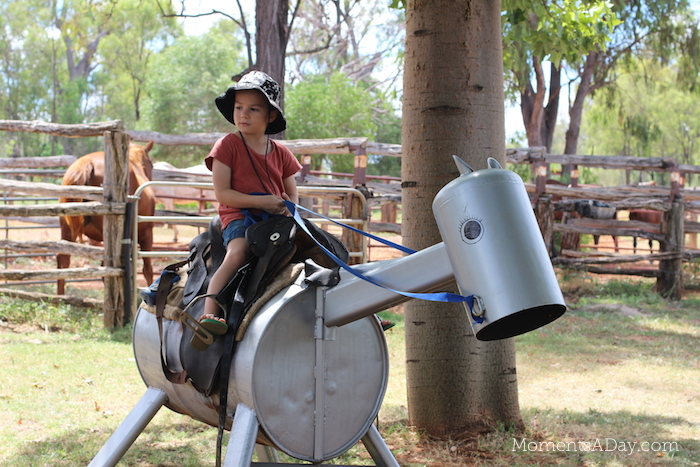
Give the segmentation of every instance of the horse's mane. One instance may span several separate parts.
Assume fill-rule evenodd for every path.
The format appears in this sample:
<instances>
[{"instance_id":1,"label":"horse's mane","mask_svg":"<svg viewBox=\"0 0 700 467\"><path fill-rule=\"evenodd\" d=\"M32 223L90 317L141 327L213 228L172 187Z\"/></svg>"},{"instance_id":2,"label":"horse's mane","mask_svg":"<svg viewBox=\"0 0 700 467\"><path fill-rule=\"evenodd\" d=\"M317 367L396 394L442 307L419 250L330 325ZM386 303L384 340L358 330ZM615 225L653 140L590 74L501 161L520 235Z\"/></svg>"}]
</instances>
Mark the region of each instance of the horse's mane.
<instances>
[{"instance_id":1,"label":"horse's mane","mask_svg":"<svg viewBox=\"0 0 700 467\"><path fill-rule=\"evenodd\" d=\"M154 143L151 141L145 145L147 146L141 146L130 142L129 151L129 161L142 170L147 180L152 180L153 164L148 154L152 148Z\"/></svg>"}]
</instances>

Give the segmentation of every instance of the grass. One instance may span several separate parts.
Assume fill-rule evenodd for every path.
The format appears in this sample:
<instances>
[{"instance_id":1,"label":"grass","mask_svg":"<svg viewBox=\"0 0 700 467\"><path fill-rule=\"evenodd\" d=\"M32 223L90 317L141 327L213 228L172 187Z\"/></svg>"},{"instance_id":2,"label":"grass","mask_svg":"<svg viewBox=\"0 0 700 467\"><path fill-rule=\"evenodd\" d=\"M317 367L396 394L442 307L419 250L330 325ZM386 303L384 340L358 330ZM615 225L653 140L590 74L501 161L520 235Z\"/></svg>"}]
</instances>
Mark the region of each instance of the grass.
<instances>
[{"instance_id":1,"label":"grass","mask_svg":"<svg viewBox=\"0 0 700 467\"><path fill-rule=\"evenodd\" d=\"M519 396L525 431L515 432L501 428L473 439L431 440L407 425L403 316L398 308L380 313L397 324L387 334L391 364L390 383L379 417L380 431L403 467L483 465L508 466L562 465L567 466L700 466L700 299L690 297L678 302L668 302L655 295L649 281L600 281L585 275L568 275L561 282L571 309L559 320L543 328L516 338ZM130 328L111 333L103 329L100 315L73 308L15 301L2 297L0 301L0 352L4 373L0 385L0 466L69 466L87 465L146 390L132 357ZM162 408L120 462L123 466L189 466L214 465L216 429ZM360 444L332 463L373 465L367 452Z\"/></svg>"}]
</instances>

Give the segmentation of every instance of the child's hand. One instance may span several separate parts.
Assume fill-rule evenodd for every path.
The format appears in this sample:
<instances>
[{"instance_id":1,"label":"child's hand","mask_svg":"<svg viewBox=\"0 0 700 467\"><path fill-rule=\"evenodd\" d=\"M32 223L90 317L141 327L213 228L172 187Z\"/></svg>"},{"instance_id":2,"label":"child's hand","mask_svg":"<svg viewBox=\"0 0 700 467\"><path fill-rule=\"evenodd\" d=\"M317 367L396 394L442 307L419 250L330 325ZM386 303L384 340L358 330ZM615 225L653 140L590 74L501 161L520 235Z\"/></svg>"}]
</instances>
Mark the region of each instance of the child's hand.
<instances>
[{"instance_id":1,"label":"child's hand","mask_svg":"<svg viewBox=\"0 0 700 467\"><path fill-rule=\"evenodd\" d=\"M285 203L284 204L285 199L281 197L272 195L259 196L260 205L258 207L263 210L273 215L290 215ZM289 199L284 193L283 196Z\"/></svg>"}]
</instances>

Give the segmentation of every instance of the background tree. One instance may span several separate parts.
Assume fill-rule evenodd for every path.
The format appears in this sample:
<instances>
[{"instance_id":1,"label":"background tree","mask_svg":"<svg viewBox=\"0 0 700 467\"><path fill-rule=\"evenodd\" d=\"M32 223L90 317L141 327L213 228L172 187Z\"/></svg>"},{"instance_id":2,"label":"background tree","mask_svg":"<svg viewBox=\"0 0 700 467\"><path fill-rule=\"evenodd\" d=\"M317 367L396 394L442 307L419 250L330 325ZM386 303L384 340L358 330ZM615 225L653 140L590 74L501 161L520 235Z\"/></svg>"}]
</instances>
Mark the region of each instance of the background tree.
<instances>
[{"instance_id":1,"label":"background tree","mask_svg":"<svg viewBox=\"0 0 700 467\"><path fill-rule=\"evenodd\" d=\"M648 1L644 0L603 2L585 1L547 2L542 4L507 0L505 17L506 49L515 52L508 55L512 76L521 96L521 107L530 145L546 146L550 150L562 86L569 88L569 122L565 137L564 154L577 154L585 100L597 90L613 82L620 65L643 49L652 50L655 56L664 58L678 48L696 51L697 23L685 0ZM550 80L545 80L542 63L550 61ZM562 82L563 70L572 75L567 84ZM532 88L531 81L537 84ZM547 94L547 81L550 86Z\"/></svg>"},{"instance_id":2,"label":"background tree","mask_svg":"<svg viewBox=\"0 0 700 467\"><path fill-rule=\"evenodd\" d=\"M288 99L295 101L289 109L293 115L307 115L306 121L298 125L296 117L292 117L288 138L320 138L344 136L365 136L378 142L400 144L400 90L397 85L403 67L396 62L403 48L403 11L389 8L385 0L354 1L308 1L302 3L297 13L287 53L289 88ZM367 174L399 176L401 158L369 156ZM335 155L314 156L315 168L320 169L322 163L336 172L352 172L352 159ZM301 101L317 110L296 112L294 108ZM321 88L328 82L327 90ZM358 132L360 122L363 128Z\"/></svg>"},{"instance_id":3,"label":"background tree","mask_svg":"<svg viewBox=\"0 0 700 467\"><path fill-rule=\"evenodd\" d=\"M52 14L50 9L41 6L38 2L31 0L25 3L15 2L0 2L0 106L3 118L26 120L40 116L49 120L54 102L52 95L57 83L52 73L55 69L60 39L51 25ZM47 137L38 138L34 135L26 133L1 132L0 137L0 155L18 157L29 154L38 155L49 153L51 148Z\"/></svg>"},{"instance_id":4,"label":"background tree","mask_svg":"<svg viewBox=\"0 0 700 467\"><path fill-rule=\"evenodd\" d=\"M625 154L647 157L652 156L674 158L684 164L698 164L700 160L700 149L697 144L700 133L700 97L695 92L678 85L678 69L674 66L665 66L657 61L646 59L637 59L629 62L625 71L621 71L614 85L607 88L605 92L597 94L586 110L588 116L582 128L582 146L585 153L602 155ZM659 174L627 173L626 178L606 179L606 184L617 185L647 181ZM661 184L669 181L657 179Z\"/></svg>"},{"instance_id":5,"label":"background tree","mask_svg":"<svg viewBox=\"0 0 700 467\"><path fill-rule=\"evenodd\" d=\"M285 55L291 29L301 0L295 0L294 6L291 11L289 0L260 0L255 2L255 34L251 33L249 26L251 24L240 0L236 0L237 11L235 15L214 9L207 12L191 12L185 8L185 0L180 0L180 7L178 12L172 12L162 4L160 0L156 0L161 7L162 14L167 17L198 17L212 15L219 15L227 18L240 27L245 39L245 44L248 59L245 67L232 72L231 80L236 82L247 72L251 70L260 70L267 73L278 82L281 88L280 102L283 108L284 98L285 70ZM255 44L255 54L253 54L253 36Z\"/></svg>"},{"instance_id":6,"label":"background tree","mask_svg":"<svg viewBox=\"0 0 700 467\"><path fill-rule=\"evenodd\" d=\"M406 42L403 105L403 165L402 169L403 205L402 240L410 248L421 249L441 241L430 207L435 194L459 174L451 158L454 153L476 168L485 168L488 156L504 162L504 115L503 74L500 1L487 0L468 1L442 0L428 2L409 0L406 5ZM414 300L405 305L408 401L410 422L434 436L459 436L468 431L500 422L506 425L522 426L518 402L513 339L481 343L472 336L464 309L458 306Z\"/></svg>"},{"instance_id":7,"label":"background tree","mask_svg":"<svg viewBox=\"0 0 700 467\"><path fill-rule=\"evenodd\" d=\"M582 56L590 52L597 53L610 37L617 20L607 1L593 0L568 0L561 2L533 2L521 0L504 0L504 64L509 71L509 93L519 99L523 121L529 146L543 146L550 150L557 120L562 89L562 69L567 65L576 70ZM546 74L545 62L549 62L549 77ZM587 73L593 70L590 66L581 70Z\"/></svg>"},{"instance_id":8,"label":"background tree","mask_svg":"<svg viewBox=\"0 0 700 467\"><path fill-rule=\"evenodd\" d=\"M362 85L351 82L344 74L338 72L330 76L320 75L309 77L288 89L286 108L289 126L286 136L290 139L315 138L354 137L364 137L373 138L377 131L377 125L372 119L373 96ZM322 165L337 172L353 173L353 159L336 155L314 156L314 166L320 169Z\"/></svg>"},{"instance_id":9,"label":"background tree","mask_svg":"<svg viewBox=\"0 0 700 467\"><path fill-rule=\"evenodd\" d=\"M162 18L155 2L144 2L140 0L120 0L120 8L113 13L112 19L119 27L119 33L111 34L103 39L99 50L100 66L96 68L93 78L96 95L100 96L102 106L96 107L95 111L112 119L122 119L129 128L134 128L141 119L143 100L145 96L145 87L149 70L152 75L166 73L165 69L150 70L151 61L158 51L166 50L178 36L182 36L182 26L173 18Z\"/></svg>"},{"instance_id":10,"label":"background tree","mask_svg":"<svg viewBox=\"0 0 700 467\"><path fill-rule=\"evenodd\" d=\"M47 2L29 0L25 2L11 1L0 3L0 22L4 23L0 36L0 47L3 51L1 80L8 84L0 89L0 102L4 103L8 118L27 120L43 120L64 123L80 123L116 118L128 120L135 114L136 106L140 100L139 86L127 86L132 95L125 95L123 84L143 76L151 52L167 45L169 36L178 32L175 24L160 21L160 16L153 16L155 1L83 2L79 1ZM16 155L33 155L69 153L78 155L94 150L100 146L98 139L70 139L31 134L13 135L0 133L0 148ZM126 65L117 54L129 52L130 70L126 72ZM123 115L109 114L117 108ZM123 80L125 73L131 76Z\"/></svg>"},{"instance_id":11,"label":"background tree","mask_svg":"<svg viewBox=\"0 0 700 467\"><path fill-rule=\"evenodd\" d=\"M181 36L169 47L163 50L153 58L147 77L145 86L147 97L144 102L143 121L139 123L139 128L170 134L178 134L198 132L230 132L232 125L222 118L214 103L214 98L231 86L230 73L232 69L240 69L245 63L243 44L237 38L238 27L233 23L222 19L203 36ZM201 162L210 148L199 146L156 146L152 153L154 158L168 161L174 165L184 167Z\"/></svg>"},{"instance_id":12,"label":"background tree","mask_svg":"<svg viewBox=\"0 0 700 467\"><path fill-rule=\"evenodd\" d=\"M400 122L397 117L391 120L393 110L385 101L382 93L377 89L370 90L364 81L354 82L340 71L330 75L321 75L309 76L288 88L285 112L288 120L287 139L314 139L344 137L365 137L369 140L400 144ZM314 169L346 173L353 173L354 159L339 155L314 155L312 159ZM383 164L384 175L394 174L398 176L400 169L400 160L396 158L382 158L376 157L368 165L368 171L377 170L377 164ZM375 118L378 113L381 117Z\"/></svg>"},{"instance_id":13,"label":"background tree","mask_svg":"<svg viewBox=\"0 0 700 467\"><path fill-rule=\"evenodd\" d=\"M302 3L297 15L294 31L290 38L290 47L287 53L290 64L290 82L294 82L308 75L324 74L329 75L339 71L345 74L355 82L371 75L373 80L377 80L377 70L385 77L379 82L371 83L375 86L393 84L400 76L401 65L391 61L391 70L383 66L384 58L394 56L402 50L404 21L402 11L389 8L385 0L339 1L309 1Z\"/></svg>"}]
</instances>

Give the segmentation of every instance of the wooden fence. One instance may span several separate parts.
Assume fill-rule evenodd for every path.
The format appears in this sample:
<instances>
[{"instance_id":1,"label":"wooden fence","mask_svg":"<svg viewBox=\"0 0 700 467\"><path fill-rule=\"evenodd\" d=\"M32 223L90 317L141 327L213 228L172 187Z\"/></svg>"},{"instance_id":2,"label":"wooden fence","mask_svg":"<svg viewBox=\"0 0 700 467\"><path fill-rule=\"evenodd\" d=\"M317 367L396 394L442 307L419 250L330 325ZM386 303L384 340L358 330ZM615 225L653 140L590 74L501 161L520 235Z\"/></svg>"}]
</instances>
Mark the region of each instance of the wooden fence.
<instances>
[{"instance_id":1,"label":"wooden fence","mask_svg":"<svg viewBox=\"0 0 700 467\"><path fill-rule=\"evenodd\" d=\"M104 249L62 241L0 241L0 249L31 253L69 254L103 261L102 267L33 270L0 269L0 280L16 281L103 278L105 292L102 304L105 325L110 328L121 326L130 320L132 298L135 293L129 282L130 254L122 248L129 243L130 236L124 233L127 195L126 176L128 172L127 154L129 139L140 141L154 140L159 144L212 144L224 134L170 136L151 132L127 132L121 121L89 124L71 125L36 122L0 120L0 130L41 133L66 137L86 137L103 136L105 148L105 179L103 188L67 186L0 179L0 190L18 196L76 197L90 201L79 203L0 205L0 217L11 218L55 217L75 215L104 215ZM364 176L368 146L376 153L391 155L397 146L371 143L365 138L337 138L339 139L282 141L296 154L354 154L356 161L355 175L360 183L366 180ZM76 297L58 296L5 289L0 289L0 293L23 298L51 302L65 302L82 306L97 306L98 301ZM345 216L368 219L364 205L347 195ZM315 177L309 171L306 175L305 186L328 185L329 179ZM75 159L63 156L49 162L66 166ZM345 243L364 242L363 238L355 238L356 234L346 234ZM0 168L8 165L8 161L0 161ZM19 167L14 159L10 164ZM26 159L23 164L32 163Z\"/></svg>"},{"instance_id":2,"label":"wooden fence","mask_svg":"<svg viewBox=\"0 0 700 467\"><path fill-rule=\"evenodd\" d=\"M682 263L700 257L700 251L685 249L685 235L700 233L700 223L685 219L685 213L700 210L700 192L682 188L685 174L700 174L700 167L678 164L674 159L615 156L592 156L548 155L542 150L530 150L514 154L510 162L530 164L535 175L535 183L525 184L533 199L537 218L547 245L552 247L554 232L578 236L582 234L636 237L659 241L659 253L637 255L589 253L567 250L552 253L554 264L563 267L589 271L594 273L635 275L657 278L657 289L662 295L675 299L681 298L683 292ZM583 187L578 186L577 166L597 167L611 169L669 173L670 186L627 186L610 188L589 186ZM661 224L611 219L594 219L571 215L581 200L595 200L614 207L616 211L645 209L661 212ZM572 182L569 186L550 185L546 183L549 163L573 165ZM658 268L633 266L633 263L658 261ZM553 220L556 212L563 213L561 222L557 223Z\"/></svg>"},{"instance_id":3,"label":"wooden fence","mask_svg":"<svg viewBox=\"0 0 700 467\"><path fill-rule=\"evenodd\" d=\"M700 232L700 223L683 220L685 211L700 210L700 193L682 188L684 173L700 173L700 167L677 164L673 159L651 158L547 155L541 147L506 151L507 162L531 165L535 180L527 184L544 237L549 245L554 233L629 236L658 240L661 246L661 252L647 255L605 255L567 251L553 259L554 265L608 274L634 274L657 278L660 293L677 299L683 291L681 268L683 262L700 255L684 248L684 234ZM212 145L223 134L205 134L174 136L150 132L127 132L120 121L83 125L68 125L0 120L0 130L38 132L70 137L104 136L107 169L105 189L89 187L65 187L52 184L0 180L0 189L16 194L63 197L73 196L91 200L83 203L0 206L0 217L28 216L103 215L105 219L105 249L64 242L22 242L0 241L0 248L28 252L62 253L104 260L103 266L95 268L76 268L36 271L0 270L0 279L13 280L44 279L105 278L105 326L119 326L129 319L131 288L124 272L129 263L122 251L124 216L126 209L126 154L129 137L136 141L154 141L158 144ZM369 186L374 195L368 200L371 205L394 206L393 215L389 209L382 222L370 222L369 230L401 233L394 207L402 201L398 184L376 183L366 176L367 154L401 157L401 146L372 143L364 138L337 138L339 139L281 141L300 157L304 166L301 174L305 185L329 185L329 180L311 172L308 154L352 154L355 158L355 171L352 179L344 182L333 179L332 184ZM620 187L614 188L578 187L574 176L571 186L546 185L548 164L554 163L614 169L670 172L671 187ZM562 223L554 223L554 212L572 213L580 199L591 199L607 203L619 210L650 209L665 213L661 225L615 220L589 219L571 216ZM658 261L658 270L626 266L610 267L648 260ZM59 299L80 303L78 298L60 297Z\"/></svg>"},{"instance_id":4,"label":"wooden fence","mask_svg":"<svg viewBox=\"0 0 700 467\"><path fill-rule=\"evenodd\" d=\"M103 188L85 187L67 187L46 183L32 183L9 180L0 180L0 189L18 196L33 196L78 197L92 201L77 203L70 203L0 206L0 217L68 216L73 215L87 216L92 215L104 216L104 248L96 248L62 241L44 242L0 242L0 248L29 252L79 255L95 259L102 259L103 265L99 267L55 269L37 271L0 269L0 280L51 280L85 278L104 278L104 298L102 304L105 326L110 328L123 326L130 316L130 288L125 276L125 268L128 264L123 248L127 190L128 160L127 154L129 138L121 121L79 125L54 124L38 122L0 121L0 130L35 132L67 137L81 137L100 136L104 137L105 169ZM42 299L41 295L2 290L8 294L27 298ZM70 303L90 304L74 297L53 297L52 300L63 300Z\"/></svg>"}]
</instances>

